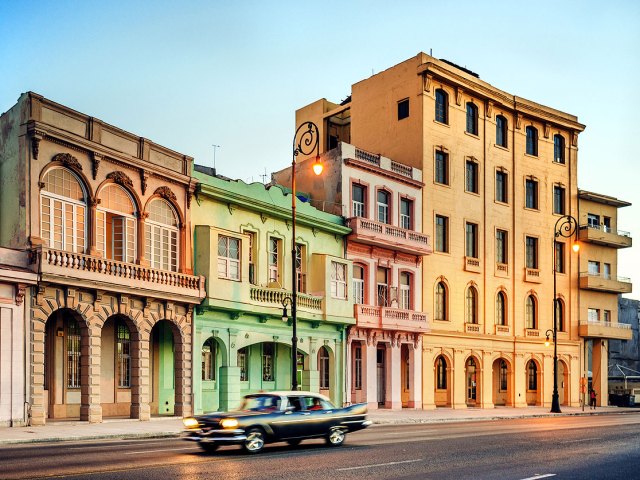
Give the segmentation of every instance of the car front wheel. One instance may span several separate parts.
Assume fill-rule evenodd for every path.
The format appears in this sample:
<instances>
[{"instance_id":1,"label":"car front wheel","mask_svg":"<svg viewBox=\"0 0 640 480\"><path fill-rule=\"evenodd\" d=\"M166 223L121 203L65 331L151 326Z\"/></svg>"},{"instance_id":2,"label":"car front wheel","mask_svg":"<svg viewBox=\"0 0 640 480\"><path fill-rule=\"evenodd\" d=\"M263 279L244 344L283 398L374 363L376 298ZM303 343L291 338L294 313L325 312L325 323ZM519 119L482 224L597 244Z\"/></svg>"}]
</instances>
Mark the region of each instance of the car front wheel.
<instances>
[{"instance_id":1,"label":"car front wheel","mask_svg":"<svg viewBox=\"0 0 640 480\"><path fill-rule=\"evenodd\" d=\"M248 453L255 454L261 452L264 447L265 441L265 435L263 431L259 428L253 428L248 431L245 439L243 445L244 450Z\"/></svg>"},{"instance_id":2,"label":"car front wheel","mask_svg":"<svg viewBox=\"0 0 640 480\"><path fill-rule=\"evenodd\" d=\"M342 429L336 428L330 431L326 438L326 442L329 446L336 447L340 446L344 443L346 436L345 432Z\"/></svg>"}]
</instances>

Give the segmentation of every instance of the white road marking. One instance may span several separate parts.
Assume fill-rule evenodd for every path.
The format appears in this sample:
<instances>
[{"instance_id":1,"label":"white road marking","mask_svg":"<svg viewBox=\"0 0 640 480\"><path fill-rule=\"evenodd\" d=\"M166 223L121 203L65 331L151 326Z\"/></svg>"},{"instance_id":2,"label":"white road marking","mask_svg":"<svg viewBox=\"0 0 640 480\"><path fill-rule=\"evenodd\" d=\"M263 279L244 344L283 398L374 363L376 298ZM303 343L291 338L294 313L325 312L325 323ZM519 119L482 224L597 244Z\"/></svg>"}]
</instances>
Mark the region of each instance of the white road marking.
<instances>
[{"instance_id":1,"label":"white road marking","mask_svg":"<svg viewBox=\"0 0 640 480\"><path fill-rule=\"evenodd\" d=\"M336 471L345 471L361 469L395 465L402 464L418 462L424 459L414 459L416 460L411 460L391 462L378 464L374 464L352 467L340 468Z\"/></svg>"},{"instance_id":2,"label":"white road marking","mask_svg":"<svg viewBox=\"0 0 640 480\"><path fill-rule=\"evenodd\" d=\"M532 477L528 477L520 480L536 480L540 479L545 478L556 476L556 474L540 474L542 475L537 475Z\"/></svg>"},{"instance_id":3,"label":"white road marking","mask_svg":"<svg viewBox=\"0 0 640 480\"><path fill-rule=\"evenodd\" d=\"M121 452L126 455L130 455L148 453L153 453L163 451L174 451L189 450L193 450L197 447L194 446L190 446L192 447L173 448L165 449L157 449L140 451L126 452Z\"/></svg>"},{"instance_id":4,"label":"white road marking","mask_svg":"<svg viewBox=\"0 0 640 480\"><path fill-rule=\"evenodd\" d=\"M602 438L600 437L588 437L590 438L577 439L564 441L560 442L561 444L576 443L583 442L591 440L598 440Z\"/></svg>"}]
</instances>

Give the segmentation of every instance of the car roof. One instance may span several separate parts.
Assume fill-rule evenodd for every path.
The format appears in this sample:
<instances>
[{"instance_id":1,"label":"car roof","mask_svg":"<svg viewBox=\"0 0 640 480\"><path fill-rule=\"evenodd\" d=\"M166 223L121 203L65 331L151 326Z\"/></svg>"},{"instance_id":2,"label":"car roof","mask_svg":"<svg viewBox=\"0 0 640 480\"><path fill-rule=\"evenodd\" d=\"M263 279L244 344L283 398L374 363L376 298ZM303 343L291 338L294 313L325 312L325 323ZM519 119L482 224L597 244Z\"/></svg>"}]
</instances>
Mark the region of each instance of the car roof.
<instances>
[{"instance_id":1,"label":"car roof","mask_svg":"<svg viewBox=\"0 0 640 480\"><path fill-rule=\"evenodd\" d=\"M285 396L312 396L320 398L329 401L331 400L329 398L321 394L315 392L305 391L270 391L266 392L257 392L247 395L248 396L262 395Z\"/></svg>"}]
</instances>

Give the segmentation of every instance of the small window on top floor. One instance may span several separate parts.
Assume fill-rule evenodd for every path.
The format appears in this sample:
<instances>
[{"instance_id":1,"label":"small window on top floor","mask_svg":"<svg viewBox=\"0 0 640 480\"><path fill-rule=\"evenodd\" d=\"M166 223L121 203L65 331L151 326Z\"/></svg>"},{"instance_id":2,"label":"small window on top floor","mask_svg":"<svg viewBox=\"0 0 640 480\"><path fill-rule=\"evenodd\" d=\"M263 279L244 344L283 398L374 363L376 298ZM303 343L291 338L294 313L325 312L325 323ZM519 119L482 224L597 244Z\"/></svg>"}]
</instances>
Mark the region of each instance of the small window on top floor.
<instances>
[{"instance_id":1,"label":"small window on top floor","mask_svg":"<svg viewBox=\"0 0 640 480\"><path fill-rule=\"evenodd\" d=\"M437 89L435 93L435 120L441 123L448 124L448 96L446 92L442 89Z\"/></svg>"},{"instance_id":2,"label":"small window on top floor","mask_svg":"<svg viewBox=\"0 0 640 480\"><path fill-rule=\"evenodd\" d=\"M554 162L564 164L565 162L565 143L563 135L556 134L554 137Z\"/></svg>"},{"instance_id":3,"label":"small window on top floor","mask_svg":"<svg viewBox=\"0 0 640 480\"><path fill-rule=\"evenodd\" d=\"M409 100L408 98L398 102L397 110L398 120L401 120L405 118L409 117Z\"/></svg>"},{"instance_id":4,"label":"small window on top floor","mask_svg":"<svg viewBox=\"0 0 640 480\"><path fill-rule=\"evenodd\" d=\"M536 128L532 126L526 126L526 153L533 156L538 156L538 132Z\"/></svg>"},{"instance_id":5,"label":"small window on top floor","mask_svg":"<svg viewBox=\"0 0 640 480\"><path fill-rule=\"evenodd\" d=\"M474 135L478 135L478 109L476 105L469 101L466 105L466 132Z\"/></svg>"},{"instance_id":6,"label":"small window on top floor","mask_svg":"<svg viewBox=\"0 0 640 480\"><path fill-rule=\"evenodd\" d=\"M496 116L496 145L507 148L507 119L501 115Z\"/></svg>"}]
</instances>

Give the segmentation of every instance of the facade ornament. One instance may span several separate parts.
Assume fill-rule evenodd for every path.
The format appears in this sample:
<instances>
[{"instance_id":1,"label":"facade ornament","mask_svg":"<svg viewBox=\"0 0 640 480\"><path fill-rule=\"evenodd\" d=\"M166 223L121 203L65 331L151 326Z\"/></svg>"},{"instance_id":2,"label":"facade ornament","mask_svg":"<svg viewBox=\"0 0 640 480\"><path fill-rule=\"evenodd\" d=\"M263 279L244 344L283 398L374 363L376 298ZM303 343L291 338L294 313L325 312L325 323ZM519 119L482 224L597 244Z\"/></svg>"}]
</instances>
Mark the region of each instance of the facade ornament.
<instances>
[{"instance_id":1,"label":"facade ornament","mask_svg":"<svg viewBox=\"0 0 640 480\"><path fill-rule=\"evenodd\" d=\"M456 103L459 107L461 105L462 101L462 97L463 89L459 87L456 87L455 95L456 99Z\"/></svg>"},{"instance_id":2,"label":"facade ornament","mask_svg":"<svg viewBox=\"0 0 640 480\"><path fill-rule=\"evenodd\" d=\"M15 299L15 303L17 306L21 306L23 304L25 296L26 286L25 284L17 284L16 286Z\"/></svg>"},{"instance_id":3,"label":"facade ornament","mask_svg":"<svg viewBox=\"0 0 640 480\"><path fill-rule=\"evenodd\" d=\"M228 203L227 206L230 214L233 215L233 213L236 208L236 206L230 203Z\"/></svg>"},{"instance_id":4,"label":"facade ornament","mask_svg":"<svg viewBox=\"0 0 640 480\"><path fill-rule=\"evenodd\" d=\"M433 76L429 74L428 74L424 76L424 89L426 92L430 92L433 80Z\"/></svg>"},{"instance_id":5,"label":"facade ornament","mask_svg":"<svg viewBox=\"0 0 640 480\"><path fill-rule=\"evenodd\" d=\"M38 159L39 149L40 138L33 136L31 140L32 151L32 155L35 160L37 160Z\"/></svg>"},{"instance_id":6,"label":"facade ornament","mask_svg":"<svg viewBox=\"0 0 640 480\"><path fill-rule=\"evenodd\" d=\"M108 174L106 178L111 180L118 184L131 188L133 188L133 183L130 177L121 171L115 171Z\"/></svg>"},{"instance_id":7,"label":"facade ornament","mask_svg":"<svg viewBox=\"0 0 640 480\"><path fill-rule=\"evenodd\" d=\"M188 191L186 195L186 199L187 209L190 209L192 197L193 197L193 193L192 191Z\"/></svg>"},{"instance_id":8,"label":"facade ornament","mask_svg":"<svg viewBox=\"0 0 640 480\"><path fill-rule=\"evenodd\" d=\"M89 206L92 207L96 207L101 203L101 199L95 196L93 196L89 198Z\"/></svg>"},{"instance_id":9,"label":"facade ornament","mask_svg":"<svg viewBox=\"0 0 640 480\"><path fill-rule=\"evenodd\" d=\"M172 192L170 188L166 186L162 186L157 188L154 192L154 194L158 195L167 200L169 200L174 202L178 201L176 195Z\"/></svg>"},{"instance_id":10,"label":"facade ornament","mask_svg":"<svg viewBox=\"0 0 640 480\"><path fill-rule=\"evenodd\" d=\"M149 174L144 171L144 169L140 169L139 173L140 173L141 188L143 196L146 192L147 186L148 177L149 179Z\"/></svg>"},{"instance_id":11,"label":"facade ornament","mask_svg":"<svg viewBox=\"0 0 640 480\"><path fill-rule=\"evenodd\" d=\"M38 185L40 189L43 189L45 186L46 185L45 182L38 182Z\"/></svg>"},{"instance_id":12,"label":"facade ornament","mask_svg":"<svg viewBox=\"0 0 640 480\"><path fill-rule=\"evenodd\" d=\"M92 167L92 172L94 181L97 177L99 169L99 166L102 159L102 155L96 152L93 152L92 157L93 162Z\"/></svg>"},{"instance_id":13,"label":"facade ornament","mask_svg":"<svg viewBox=\"0 0 640 480\"><path fill-rule=\"evenodd\" d=\"M522 114L518 113L517 112L516 121L516 129L521 129L523 117Z\"/></svg>"},{"instance_id":14,"label":"facade ornament","mask_svg":"<svg viewBox=\"0 0 640 480\"><path fill-rule=\"evenodd\" d=\"M492 118L493 112L494 103L492 101L488 101L486 105L486 116L490 118Z\"/></svg>"},{"instance_id":15,"label":"facade ornament","mask_svg":"<svg viewBox=\"0 0 640 480\"><path fill-rule=\"evenodd\" d=\"M75 157L68 153L61 153L54 155L51 161L54 162L60 162L66 167L79 170L82 170L82 167L78 160Z\"/></svg>"},{"instance_id":16,"label":"facade ornament","mask_svg":"<svg viewBox=\"0 0 640 480\"><path fill-rule=\"evenodd\" d=\"M578 134L576 131L572 131L571 134L571 143L573 147L576 147L578 142Z\"/></svg>"},{"instance_id":17,"label":"facade ornament","mask_svg":"<svg viewBox=\"0 0 640 480\"><path fill-rule=\"evenodd\" d=\"M260 214L260 218L263 224L267 221L267 217L268 218L266 214L262 213Z\"/></svg>"},{"instance_id":18,"label":"facade ornament","mask_svg":"<svg viewBox=\"0 0 640 480\"><path fill-rule=\"evenodd\" d=\"M550 124L545 122L543 130L544 134L544 138L549 138L550 132Z\"/></svg>"}]
</instances>

